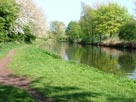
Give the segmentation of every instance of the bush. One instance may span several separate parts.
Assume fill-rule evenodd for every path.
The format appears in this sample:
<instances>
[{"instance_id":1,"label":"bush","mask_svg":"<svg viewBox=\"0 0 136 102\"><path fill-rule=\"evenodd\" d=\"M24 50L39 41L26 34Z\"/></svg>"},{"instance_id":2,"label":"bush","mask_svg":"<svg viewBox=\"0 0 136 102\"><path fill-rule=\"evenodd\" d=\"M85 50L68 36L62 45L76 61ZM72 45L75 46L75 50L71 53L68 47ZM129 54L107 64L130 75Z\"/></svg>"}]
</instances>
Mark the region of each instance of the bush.
<instances>
[{"instance_id":1,"label":"bush","mask_svg":"<svg viewBox=\"0 0 136 102\"><path fill-rule=\"evenodd\" d=\"M14 35L11 29L14 24L16 19L18 15L19 9L19 7L14 0L1 0L0 3L0 42L10 41L11 40L10 37L12 35Z\"/></svg>"},{"instance_id":2,"label":"bush","mask_svg":"<svg viewBox=\"0 0 136 102\"><path fill-rule=\"evenodd\" d=\"M119 34L119 38L126 41L135 41L136 39L136 21L132 21L128 22L124 25L121 27Z\"/></svg>"},{"instance_id":3,"label":"bush","mask_svg":"<svg viewBox=\"0 0 136 102\"><path fill-rule=\"evenodd\" d=\"M21 33L16 33L15 31L16 27L15 29L14 26L16 24L16 20L18 17L19 13L20 9L19 11L19 7L16 3L15 0L1 0L0 3L0 42L7 42L16 41L23 42L21 41L28 42L32 42L30 41L35 40L35 36L33 35L32 34L30 26L31 28L30 24L29 26L24 26L23 28L23 32Z\"/></svg>"},{"instance_id":4,"label":"bush","mask_svg":"<svg viewBox=\"0 0 136 102\"><path fill-rule=\"evenodd\" d=\"M32 34L30 27L26 26L24 28L24 33L25 33L23 38L25 39L22 41L29 43L30 43L37 38Z\"/></svg>"},{"instance_id":5,"label":"bush","mask_svg":"<svg viewBox=\"0 0 136 102\"><path fill-rule=\"evenodd\" d=\"M81 27L80 26L77 22L71 21L68 25L67 30L66 28L66 33L68 36L70 42L81 42L82 34Z\"/></svg>"}]
</instances>

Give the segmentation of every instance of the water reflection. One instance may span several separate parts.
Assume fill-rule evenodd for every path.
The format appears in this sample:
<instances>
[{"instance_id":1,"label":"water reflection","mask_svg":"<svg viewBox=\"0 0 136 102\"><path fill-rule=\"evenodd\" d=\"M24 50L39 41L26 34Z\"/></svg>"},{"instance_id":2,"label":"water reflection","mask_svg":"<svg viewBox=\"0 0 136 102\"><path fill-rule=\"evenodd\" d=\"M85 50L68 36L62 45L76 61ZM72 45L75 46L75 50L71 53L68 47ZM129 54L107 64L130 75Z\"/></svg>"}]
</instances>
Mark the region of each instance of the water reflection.
<instances>
[{"instance_id":1,"label":"water reflection","mask_svg":"<svg viewBox=\"0 0 136 102\"><path fill-rule=\"evenodd\" d=\"M49 50L58 54L63 58L66 60L73 60L77 62L89 65L97 68L108 73L111 73L119 75L127 76L131 78L136 78L136 52L134 51L125 51L114 49L107 48L103 47L85 46L84 46L77 44L59 43L50 43L52 42L43 45L41 46L47 50Z\"/></svg>"}]
</instances>

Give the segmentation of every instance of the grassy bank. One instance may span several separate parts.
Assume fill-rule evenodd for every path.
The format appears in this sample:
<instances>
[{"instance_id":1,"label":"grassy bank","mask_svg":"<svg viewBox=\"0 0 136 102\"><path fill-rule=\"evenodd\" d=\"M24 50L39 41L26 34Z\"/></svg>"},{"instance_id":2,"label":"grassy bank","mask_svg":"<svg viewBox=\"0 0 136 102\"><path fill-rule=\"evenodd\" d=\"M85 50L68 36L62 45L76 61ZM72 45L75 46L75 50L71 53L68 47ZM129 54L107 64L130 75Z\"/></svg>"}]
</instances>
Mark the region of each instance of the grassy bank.
<instances>
[{"instance_id":1,"label":"grassy bank","mask_svg":"<svg viewBox=\"0 0 136 102\"><path fill-rule=\"evenodd\" d=\"M29 77L33 80L31 83L30 87L37 90L39 92L48 98L48 102L136 102L136 81L130 80L123 78L116 77L112 75L101 72L91 67L89 67L85 65L78 64L70 61L65 61L47 53L46 51L40 49L34 45L32 45L25 48L21 48L17 50L16 54L12 59L11 64L10 62L9 67L14 71L16 75Z\"/></svg>"}]
</instances>

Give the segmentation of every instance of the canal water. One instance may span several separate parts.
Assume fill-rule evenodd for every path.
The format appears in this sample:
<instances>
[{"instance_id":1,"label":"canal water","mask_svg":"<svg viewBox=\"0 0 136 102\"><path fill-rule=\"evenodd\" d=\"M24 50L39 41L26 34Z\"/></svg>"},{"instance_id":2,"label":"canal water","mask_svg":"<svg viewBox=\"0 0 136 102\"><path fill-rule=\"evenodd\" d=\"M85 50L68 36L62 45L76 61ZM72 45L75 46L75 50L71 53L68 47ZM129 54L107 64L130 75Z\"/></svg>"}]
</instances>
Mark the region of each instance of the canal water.
<instances>
[{"instance_id":1,"label":"canal water","mask_svg":"<svg viewBox=\"0 0 136 102\"><path fill-rule=\"evenodd\" d=\"M136 50L122 50L104 47L99 47L88 45L84 46L79 44L72 44L61 42L50 42L50 43L42 45L41 47L45 49L54 53L56 53L62 57L62 58L66 60L70 60L74 61L78 63L87 64L87 65L92 66L108 73L110 73L121 76L126 76L130 78L136 79Z\"/></svg>"}]
</instances>

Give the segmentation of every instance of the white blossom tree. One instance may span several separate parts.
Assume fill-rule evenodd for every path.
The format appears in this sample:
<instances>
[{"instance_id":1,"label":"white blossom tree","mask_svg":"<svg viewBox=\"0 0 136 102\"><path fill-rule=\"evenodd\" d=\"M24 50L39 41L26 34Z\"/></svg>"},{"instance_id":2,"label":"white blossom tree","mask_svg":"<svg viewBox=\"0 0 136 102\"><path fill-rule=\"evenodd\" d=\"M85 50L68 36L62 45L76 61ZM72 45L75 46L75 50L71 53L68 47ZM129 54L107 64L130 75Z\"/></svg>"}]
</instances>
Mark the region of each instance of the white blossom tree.
<instances>
[{"instance_id":1,"label":"white blossom tree","mask_svg":"<svg viewBox=\"0 0 136 102\"><path fill-rule=\"evenodd\" d=\"M46 38L48 37L47 32L48 28L47 27L45 16L43 15L42 10L35 5L32 0L16 0L17 3L20 7L20 11L19 16L16 21L16 23L13 28L14 28L15 33L22 33L23 35L24 31L23 30L24 26L28 26L31 27L32 34L33 34L38 37L43 38L43 37Z\"/></svg>"}]
</instances>

